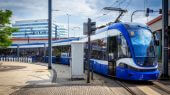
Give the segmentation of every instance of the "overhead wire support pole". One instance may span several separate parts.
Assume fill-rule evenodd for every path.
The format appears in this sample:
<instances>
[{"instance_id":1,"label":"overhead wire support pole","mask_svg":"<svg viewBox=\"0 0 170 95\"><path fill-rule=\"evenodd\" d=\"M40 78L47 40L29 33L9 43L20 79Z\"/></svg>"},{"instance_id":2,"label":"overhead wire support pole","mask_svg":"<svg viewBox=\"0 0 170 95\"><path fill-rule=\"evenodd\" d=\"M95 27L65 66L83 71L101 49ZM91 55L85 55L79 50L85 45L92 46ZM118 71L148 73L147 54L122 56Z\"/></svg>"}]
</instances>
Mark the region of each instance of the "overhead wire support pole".
<instances>
[{"instance_id":1,"label":"overhead wire support pole","mask_svg":"<svg viewBox=\"0 0 170 95\"><path fill-rule=\"evenodd\" d=\"M52 25L52 0L48 0L48 69L52 69L52 29L51 31Z\"/></svg>"},{"instance_id":2,"label":"overhead wire support pole","mask_svg":"<svg viewBox=\"0 0 170 95\"><path fill-rule=\"evenodd\" d=\"M168 31L169 33L168 28L168 0L162 0L162 71L161 78L164 79L168 79L169 78L168 71Z\"/></svg>"},{"instance_id":3,"label":"overhead wire support pole","mask_svg":"<svg viewBox=\"0 0 170 95\"><path fill-rule=\"evenodd\" d=\"M133 12L132 11L131 18L131 22L133 22L133 15L137 12L145 12L145 10L137 10Z\"/></svg>"}]
</instances>

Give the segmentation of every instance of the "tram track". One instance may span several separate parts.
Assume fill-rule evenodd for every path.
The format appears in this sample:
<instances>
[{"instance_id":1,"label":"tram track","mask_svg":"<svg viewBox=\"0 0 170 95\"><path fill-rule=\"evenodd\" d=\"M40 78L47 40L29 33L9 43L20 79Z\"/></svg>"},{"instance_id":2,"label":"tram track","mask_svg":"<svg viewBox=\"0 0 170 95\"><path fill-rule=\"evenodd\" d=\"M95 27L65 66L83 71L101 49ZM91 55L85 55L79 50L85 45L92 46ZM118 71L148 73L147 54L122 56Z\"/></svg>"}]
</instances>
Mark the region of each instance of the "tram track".
<instances>
[{"instance_id":1,"label":"tram track","mask_svg":"<svg viewBox=\"0 0 170 95\"><path fill-rule=\"evenodd\" d=\"M142 92L138 90L140 89L136 90L138 89L134 86L135 87L130 86L125 82L122 80L120 80L113 76L110 76L106 78L106 77L100 75L98 76L102 77L102 80L104 77L104 81L109 81L111 80L113 82L108 82L110 83L114 82L115 83L121 87L125 90L131 95L145 95L147 95ZM135 88L136 91L134 91ZM98 74L97 73L97 75L98 75ZM133 89L132 90L132 88L133 88ZM140 93L141 94L139 94L139 93ZM110 80L109 80L109 79L110 79Z\"/></svg>"},{"instance_id":2,"label":"tram track","mask_svg":"<svg viewBox=\"0 0 170 95\"><path fill-rule=\"evenodd\" d=\"M116 80L115 78L115 82L125 89L131 94L134 95L138 95L126 85L127 84L122 81Z\"/></svg>"},{"instance_id":3,"label":"tram track","mask_svg":"<svg viewBox=\"0 0 170 95\"><path fill-rule=\"evenodd\" d=\"M153 85L152 86L166 93L168 94L166 95L170 95L170 89L167 88L166 85L163 84L159 82L153 82Z\"/></svg>"},{"instance_id":4,"label":"tram track","mask_svg":"<svg viewBox=\"0 0 170 95\"><path fill-rule=\"evenodd\" d=\"M164 85L159 82L155 81L144 81L140 83L136 82L127 82L121 81L122 84L125 84L129 89L130 86L134 86L140 90L142 91L140 92L144 92L139 94L138 92L140 91L133 92L136 94L131 93L133 94L131 95L142 95L140 94L144 95L142 94L147 95L152 95L150 94L157 95L170 95L170 89L169 89Z\"/></svg>"},{"instance_id":5,"label":"tram track","mask_svg":"<svg viewBox=\"0 0 170 95\"><path fill-rule=\"evenodd\" d=\"M104 84L105 82L107 86L108 84L108 88L110 84L115 85L119 85L119 87L120 87L129 93L129 95L170 95L170 89L166 87L167 86L163 84L158 81L139 81L141 82L137 81L129 81L118 79L112 76L103 76L99 74L95 74L95 77L98 77L99 79L104 81ZM123 94L123 90L119 90L122 92ZM109 87L113 87L115 86L111 86Z\"/></svg>"}]
</instances>

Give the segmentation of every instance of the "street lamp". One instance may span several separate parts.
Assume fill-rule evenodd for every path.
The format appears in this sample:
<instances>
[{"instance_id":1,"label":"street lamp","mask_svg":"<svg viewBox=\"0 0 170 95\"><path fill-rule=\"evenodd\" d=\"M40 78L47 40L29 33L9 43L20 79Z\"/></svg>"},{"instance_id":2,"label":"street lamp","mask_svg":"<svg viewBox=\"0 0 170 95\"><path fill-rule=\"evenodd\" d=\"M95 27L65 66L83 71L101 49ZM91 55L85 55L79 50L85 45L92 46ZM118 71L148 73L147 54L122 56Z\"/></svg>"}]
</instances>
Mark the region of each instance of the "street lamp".
<instances>
[{"instance_id":1,"label":"street lamp","mask_svg":"<svg viewBox=\"0 0 170 95\"><path fill-rule=\"evenodd\" d=\"M78 27L73 27L72 29L74 32L74 38L75 36L75 29L80 29L80 27L76 26Z\"/></svg>"},{"instance_id":2,"label":"street lamp","mask_svg":"<svg viewBox=\"0 0 170 95\"><path fill-rule=\"evenodd\" d=\"M71 15L67 13L66 16L67 14L68 20L68 39L69 37L69 18Z\"/></svg>"},{"instance_id":3,"label":"street lamp","mask_svg":"<svg viewBox=\"0 0 170 95\"><path fill-rule=\"evenodd\" d=\"M67 15L66 13L67 17L68 29L68 35L67 35L69 39L69 18L71 15L67 13ZM61 11L59 10L55 9L57 10L51 10L54 11Z\"/></svg>"}]
</instances>

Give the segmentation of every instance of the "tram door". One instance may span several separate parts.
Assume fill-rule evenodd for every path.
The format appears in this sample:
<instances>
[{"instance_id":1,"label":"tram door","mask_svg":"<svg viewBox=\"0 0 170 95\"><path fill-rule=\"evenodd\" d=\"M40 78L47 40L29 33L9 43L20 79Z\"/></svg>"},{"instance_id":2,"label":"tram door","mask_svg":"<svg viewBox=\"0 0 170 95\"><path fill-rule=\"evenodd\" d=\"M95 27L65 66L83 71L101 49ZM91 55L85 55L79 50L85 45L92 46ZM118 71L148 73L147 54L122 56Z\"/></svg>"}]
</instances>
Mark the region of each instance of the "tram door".
<instances>
[{"instance_id":1,"label":"tram door","mask_svg":"<svg viewBox=\"0 0 170 95\"><path fill-rule=\"evenodd\" d=\"M110 76L115 76L116 72L116 60L118 57L117 58L118 54L118 46L117 37L115 36L113 37L108 37L107 48L108 46L107 50L108 48L107 52L108 50L108 59L109 73Z\"/></svg>"}]
</instances>

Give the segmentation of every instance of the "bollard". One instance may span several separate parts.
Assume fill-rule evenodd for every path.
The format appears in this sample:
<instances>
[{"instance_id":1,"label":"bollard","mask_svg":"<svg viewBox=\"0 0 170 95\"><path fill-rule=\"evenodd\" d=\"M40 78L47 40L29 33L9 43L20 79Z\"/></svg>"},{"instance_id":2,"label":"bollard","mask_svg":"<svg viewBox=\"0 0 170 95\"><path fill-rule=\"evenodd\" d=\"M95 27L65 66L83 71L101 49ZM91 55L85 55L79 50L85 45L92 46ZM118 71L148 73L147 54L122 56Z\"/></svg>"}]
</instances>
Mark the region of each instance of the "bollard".
<instances>
[{"instance_id":1,"label":"bollard","mask_svg":"<svg viewBox=\"0 0 170 95\"><path fill-rule=\"evenodd\" d=\"M29 58L29 62L27 63L32 63L32 58Z\"/></svg>"},{"instance_id":2,"label":"bollard","mask_svg":"<svg viewBox=\"0 0 170 95\"><path fill-rule=\"evenodd\" d=\"M21 62L21 57L19 57L19 62Z\"/></svg>"},{"instance_id":3,"label":"bollard","mask_svg":"<svg viewBox=\"0 0 170 95\"><path fill-rule=\"evenodd\" d=\"M9 61L11 62L11 57L9 57Z\"/></svg>"},{"instance_id":4,"label":"bollard","mask_svg":"<svg viewBox=\"0 0 170 95\"><path fill-rule=\"evenodd\" d=\"M24 57L24 63L26 63L26 57Z\"/></svg>"},{"instance_id":5,"label":"bollard","mask_svg":"<svg viewBox=\"0 0 170 95\"><path fill-rule=\"evenodd\" d=\"M21 57L21 62L23 62L23 57Z\"/></svg>"},{"instance_id":6,"label":"bollard","mask_svg":"<svg viewBox=\"0 0 170 95\"><path fill-rule=\"evenodd\" d=\"M27 62L26 58L28 57L25 57L25 63L27 63Z\"/></svg>"},{"instance_id":7,"label":"bollard","mask_svg":"<svg viewBox=\"0 0 170 95\"><path fill-rule=\"evenodd\" d=\"M17 60L15 56L14 59L15 63Z\"/></svg>"},{"instance_id":8,"label":"bollard","mask_svg":"<svg viewBox=\"0 0 170 95\"><path fill-rule=\"evenodd\" d=\"M25 64L24 57L22 57L22 58L22 62L24 62Z\"/></svg>"},{"instance_id":9,"label":"bollard","mask_svg":"<svg viewBox=\"0 0 170 95\"><path fill-rule=\"evenodd\" d=\"M19 57L19 62L21 62L21 57Z\"/></svg>"},{"instance_id":10,"label":"bollard","mask_svg":"<svg viewBox=\"0 0 170 95\"><path fill-rule=\"evenodd\" d=\"M19 58L18 56L16 59L17 63L19 59Z\"/></svg>"},{"instance_id":11,"label":"bollard","mask_svg":"<svg viewBox=\"0 0 170 95\"><path fill-rule=\"evenodd\" d=\"M15 62L17 62L17 57L15 57Z\"/></svg>"},{"instance_id":12,"label":"bollard","mask_svg":"<svg viewBox=\"0 0 170 95\"><path fill-rule=\"evenodd\" d=\"M33 61L31 57L31 62L30 63L34 62Z\"/></svg>"},{"instance_id":13,"label":"bollard","mask_svg":"<svg viewBox=\"0 0 170 95\"><path fill-rule=\"evenodd\" d=\"M26 57L26 61L28 64L28 57Z\"/></svg>"},{"instance_id":14,"label":"bollard","mask_svg":"<svg viewBox=\"0 0 170 95\"><path fill-rule=\"evenodd\" d=\"M22 57L22 62L24 62L24 57Z\"/></svg>"},{"instance_id":15,"label":"bollard","mask_svg":"<svg viewBox=\"0 0 170 95\"><path fill-rule=\"evenodd\" d=\"M25 63L27 63L27 57L25 57Z\"/></svg>"},{"instance_id":16,"label":"bollard","mask_svg":"<svg viewBox=\"0 0 170 95\"><path fill-rule=\"evenodd\" d=\"M30 58L28 58L28 63L30 63Z\"/></svg>"}]
</instances>

